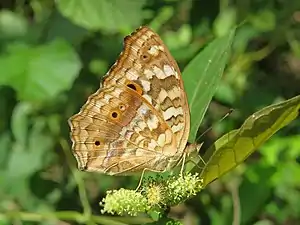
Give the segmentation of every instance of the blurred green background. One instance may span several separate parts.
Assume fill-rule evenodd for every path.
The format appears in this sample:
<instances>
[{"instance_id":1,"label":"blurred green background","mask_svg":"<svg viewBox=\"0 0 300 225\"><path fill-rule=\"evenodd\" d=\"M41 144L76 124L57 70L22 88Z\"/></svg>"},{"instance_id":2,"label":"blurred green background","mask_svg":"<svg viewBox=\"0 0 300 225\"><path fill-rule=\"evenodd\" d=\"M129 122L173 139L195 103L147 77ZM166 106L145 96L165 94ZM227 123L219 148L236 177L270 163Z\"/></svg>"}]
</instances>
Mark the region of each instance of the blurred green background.
<instances>
[{"instance_id":1,"label":"blurred green background","mask_svg":"<svg viewBox=\"0 0 300 225\"><path fill-rule=\"evenodd\" d=\"M122 49L123 38L141 25L146 24L158 32L183 70L189 61L214 38L224 35L235 25L239 25L234 42L231 58L217 92L207 112L199 133L213 125L212 129L200 139L204 142L204 150L224 133L239 127L248 116L265 106L300 94L300 1L268 0L242 0L238 1L218 0L75 0L0 0L0 25L0 225L18 224L52 224L63 225L83 223L81 212L100 215L99 201L105 196L106 189L135 188L140 177L112 177L94 173L79 172L70 149L68 118L78 111L89 95L99 88L101 78L115 61ZM238 224L236 217L240 216L240 224L254 224L258 225L281 224L287 225L300 224L300 121L296 120L274 136L241 166L210 185L198 195L184 204L171 208L169 213L170 217L183 219L185 224L217 225ZM235 109L232 115L221 122L216 122L231 108Z\"/></svg>"}]
</instances>

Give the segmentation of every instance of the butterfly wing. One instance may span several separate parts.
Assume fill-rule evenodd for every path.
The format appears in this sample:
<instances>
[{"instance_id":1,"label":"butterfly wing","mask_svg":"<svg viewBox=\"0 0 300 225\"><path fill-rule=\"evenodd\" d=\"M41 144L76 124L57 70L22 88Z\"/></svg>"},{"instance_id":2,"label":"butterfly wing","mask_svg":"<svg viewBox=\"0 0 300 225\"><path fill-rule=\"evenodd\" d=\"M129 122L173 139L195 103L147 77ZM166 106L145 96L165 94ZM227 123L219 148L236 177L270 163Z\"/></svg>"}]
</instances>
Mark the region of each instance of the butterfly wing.
<instances>
[{"instance_id":1,"label":"butterfly wing","mask_svg":"<svg viewBox=\"0 0 300 225\"><path fill-rule=\"evenodd\" d=\"M171 129L176 139L178 151L182 151L185 147L188 138L190 126L190 113L181 75L178 65L161 39L157 34L147 27L142 27L125 38L124 49L119 58L107 74L104 84L108 83L123 84L128 82L128 80L138 84L142 89L141 95L156 109Z\"/></svg>"},{"instance_id":2,"label":"butterfly wing","mask_svg":"<svg viewBox=\"0 0 300 225\"><path fill-rule=\"evenodd\" d=\"M79 113L70 118L69 123L71 127L71 135L73 143L73 151L81 169L92 171L98 171L111 174L126 174L141 171L146 168L151 170L164 171L168 166L168 158L179 156L183 153L188 138L190 123L190 118L187 100L178 66L159 36L147 27L142 27L124 39L124 49L119 58L105 76L102 87L90 97Z\"/></svg>"}]
</instances>

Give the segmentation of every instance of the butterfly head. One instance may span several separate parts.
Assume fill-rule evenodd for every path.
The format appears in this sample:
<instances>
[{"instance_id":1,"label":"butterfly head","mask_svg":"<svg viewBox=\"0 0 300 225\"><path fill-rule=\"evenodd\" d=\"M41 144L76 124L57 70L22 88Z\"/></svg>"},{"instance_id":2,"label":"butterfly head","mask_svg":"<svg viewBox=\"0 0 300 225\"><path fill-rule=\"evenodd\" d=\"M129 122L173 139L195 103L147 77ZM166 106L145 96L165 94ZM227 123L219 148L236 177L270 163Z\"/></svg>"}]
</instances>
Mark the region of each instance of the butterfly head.
<instances>
[{"instance_id":1,"label":"butterfly head","mask_svg":"<svg viewBox=\"0 0 300 225\"><path fill-rule=\"evenodd\" d=\"M194 152L198 154L203 143L194 143L190 144L192 143L187 143L185 150L186 154L189 155L192 153L194 153Z\"/></svg>"}]
</instances>

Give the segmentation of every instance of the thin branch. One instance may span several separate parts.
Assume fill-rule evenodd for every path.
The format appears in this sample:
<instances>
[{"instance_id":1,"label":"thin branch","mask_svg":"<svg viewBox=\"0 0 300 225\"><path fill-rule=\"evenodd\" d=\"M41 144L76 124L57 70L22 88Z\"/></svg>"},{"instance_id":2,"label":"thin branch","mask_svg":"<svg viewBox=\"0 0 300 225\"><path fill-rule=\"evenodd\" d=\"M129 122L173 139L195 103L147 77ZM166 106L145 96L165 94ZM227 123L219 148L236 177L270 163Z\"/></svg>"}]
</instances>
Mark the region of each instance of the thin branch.
<instances>
[{"instance_id":1,"label":"thin branch","mask_svg":"<svg viewBox=\"0 0 300 225\"><path fill-rule=\"evenodd\" d=\"M99 224L122 225L128 224L120 221L122 220L126 220L126 218L113 217L101 216L92 215L89 219L83 214L73 211L61 211L50 213L36 213L24 212L14 211L16 212L11 211L13 212L1 213L0 214L0 221L15 220L27 221L34 222L41 222L46 220L55 221L63 220L72 221L83 224L89 223L92 221ZM142 219L144 223L146 218L132 218L127 218L127 220L129 220L131 224L138 224ZM148 219L147 222L152 222L154 221Z\"/></svg>"},{"instance_id":2,"label":"thin branch","mask_svg":"<svg viewBox=\"0 0 300 225\"><path fill-rule=\"evenodd\" d=\"M80 200L83 207L85 217L86 217L88 221L90 219L92 215L92 211L89 203L85 187L84 181L80 173L72 164L72 157L69 146L65 139L60 139L60 144L65 154L67 162L77 184L79 193Z\"/></svg>"},{"instance_id":3,"label":"thin branch","mask_svg":"<svg viewBox=\"0 0 300 225\"><path fill-rule=\"evenodd\" d=\"M236 180L234 180L230 186L229 184L229 188L231 192L233 203L233 220L232 225L240 225L241 213L240 201L239 194L239 182Z\"/></svg>"}]
</instances>

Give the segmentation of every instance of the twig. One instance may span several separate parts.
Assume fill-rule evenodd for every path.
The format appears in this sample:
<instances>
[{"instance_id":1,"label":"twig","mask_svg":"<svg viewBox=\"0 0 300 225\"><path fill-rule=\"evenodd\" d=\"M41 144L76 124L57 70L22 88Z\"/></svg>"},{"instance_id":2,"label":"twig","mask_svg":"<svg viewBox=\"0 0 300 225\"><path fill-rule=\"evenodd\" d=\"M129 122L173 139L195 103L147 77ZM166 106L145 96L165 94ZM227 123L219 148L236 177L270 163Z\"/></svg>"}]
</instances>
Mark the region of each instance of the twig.
<instances>
[{"instance_id":1,"label":"twig","mask_svg":"<svg viewBox=\"0 0 300 225\"><path fill-rule=\"evenodd\" d=\"M73 211L61 211L50 213L34 213L26 212L12 211L14 212L0 213L0 221L11 220L17 220L35 222L41 222L47 220L55 221L60 220L74 221L78 223L82 223L83 224L88 223L91 221L101 224L120 225L124 225L129 223L123 222L120 221L122 220L126 220L132 224L138 224L142 222L153 222L153 221L147 218L133 218L115 217L99 216L93 215L89 218L88 218L83 214Z\"/></svg>"},{"instance_id":2,"label":"twig","mask_svg":"<svg viewBox=\"0 0 300 225\"><path fill-rule=\"evenodd\" d=\"M232 197L233 203L233 220L232 225L240 225L241 213L240 203L239 192L239 182L235 181L232 181L234 182L230 185L229 185Z\"/></svg>"},{"instance_id":3,"label":"twig","mask_svg":"<svg viewBox=\"0 0 300 225\"><path fill-rule=\"evenodd\" d=\"M89 203L85 187L84 181L81 175L78 170L73 167L75 166L72 166L71 155L70 150L67 143L65 139L60 139L60 144L65 154L67 162L73 175L78 187L79 195L81 203L83 207L84 212L84 216L85 216L87 221L90 221L92 214L91 208Z\"/></svg>"}]
</instances>

